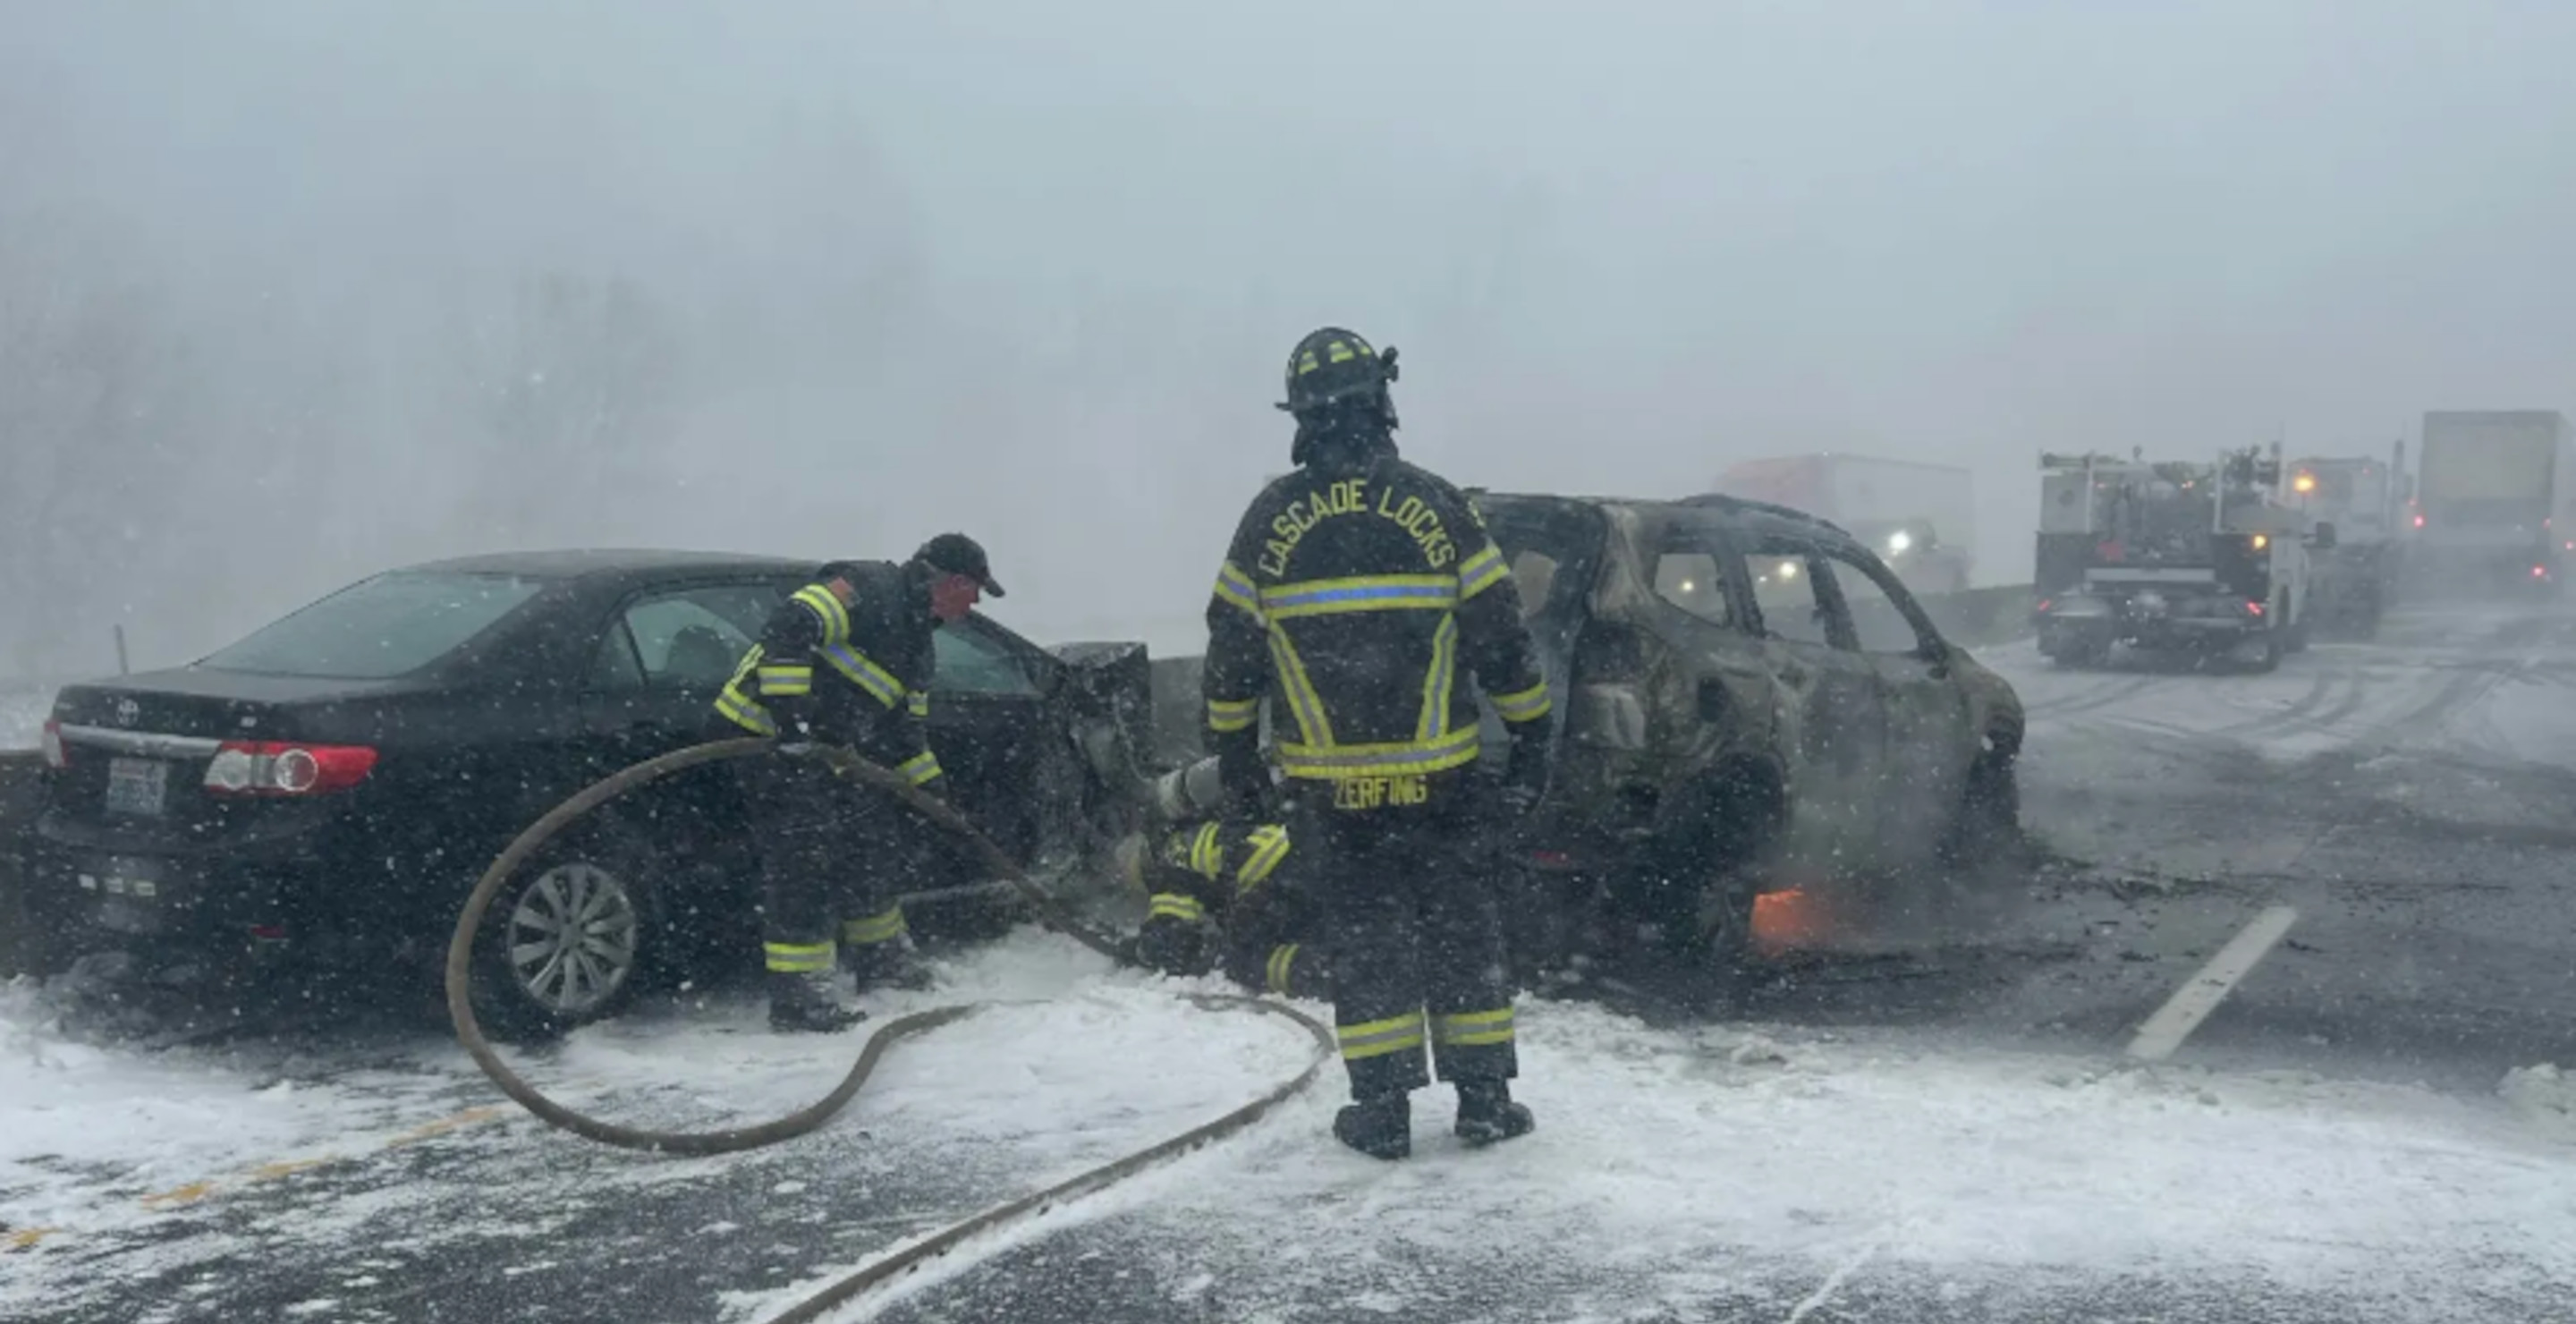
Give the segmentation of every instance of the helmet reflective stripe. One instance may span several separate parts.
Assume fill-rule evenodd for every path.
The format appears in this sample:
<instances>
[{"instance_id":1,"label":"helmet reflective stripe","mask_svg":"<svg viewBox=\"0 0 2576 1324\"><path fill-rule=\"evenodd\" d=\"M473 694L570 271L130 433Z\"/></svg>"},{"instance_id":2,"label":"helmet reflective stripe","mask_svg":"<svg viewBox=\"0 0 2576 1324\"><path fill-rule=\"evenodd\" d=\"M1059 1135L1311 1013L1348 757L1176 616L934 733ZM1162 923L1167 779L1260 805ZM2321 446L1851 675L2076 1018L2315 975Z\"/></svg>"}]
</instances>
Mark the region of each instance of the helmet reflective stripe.
<instances>
[{"instance_id":1,"label":"helmet reflective stripe","mask_svg":"<svg viewBox=\"0 0 2576 1324\"><path fill-rule=\"evenodd\" d=\"M1289 396L1283 407L1292 412L1307 412L1353 397L1374 396L1384 408L1387 383L1394 379L1389 362L1363 338L1345 329L1327 327L1308 334L1292 350L1285 375Z\"/></svg>"}]
</instances>

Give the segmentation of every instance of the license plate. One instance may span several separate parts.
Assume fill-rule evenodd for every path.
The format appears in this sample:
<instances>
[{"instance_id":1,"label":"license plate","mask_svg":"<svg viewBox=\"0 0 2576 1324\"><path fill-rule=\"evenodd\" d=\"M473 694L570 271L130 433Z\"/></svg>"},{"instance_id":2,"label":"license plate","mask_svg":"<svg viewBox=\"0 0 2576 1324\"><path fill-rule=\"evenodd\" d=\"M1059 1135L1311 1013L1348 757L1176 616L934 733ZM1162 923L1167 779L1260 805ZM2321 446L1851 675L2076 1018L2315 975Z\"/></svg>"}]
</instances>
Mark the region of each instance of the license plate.
<instances>
[{"instance_id":1,"label":"license plate","mask_svg":"<svg viewBox=\"0 0 2576 1324\"><path fill-rule=\"evenodd\" d=\"M158 816L164 812L169 764L155 760L113 757L110 761L105 805L110 811L128 814Z\"/></svg>"}]
</instances>

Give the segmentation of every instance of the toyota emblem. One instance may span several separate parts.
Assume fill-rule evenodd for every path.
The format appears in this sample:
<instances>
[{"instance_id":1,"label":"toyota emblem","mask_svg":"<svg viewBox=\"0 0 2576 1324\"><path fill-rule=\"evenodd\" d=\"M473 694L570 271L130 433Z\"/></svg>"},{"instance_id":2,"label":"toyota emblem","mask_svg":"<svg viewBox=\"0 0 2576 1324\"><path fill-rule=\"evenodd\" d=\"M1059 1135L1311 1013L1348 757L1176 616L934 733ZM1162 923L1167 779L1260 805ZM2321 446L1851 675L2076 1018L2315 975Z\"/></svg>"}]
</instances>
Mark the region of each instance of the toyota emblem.
<instances>
[{"instance_id":1,"label":"toyota emblem","mask_svg":"<svg viewBox=\"0 0 2576 1324\"><path fill-rule=\"evenodd\" d=\"M115 710L115 716L121 726L132 727L140 718L140 705L130 697L118 701Z\"/></svg>"}]
</instances>

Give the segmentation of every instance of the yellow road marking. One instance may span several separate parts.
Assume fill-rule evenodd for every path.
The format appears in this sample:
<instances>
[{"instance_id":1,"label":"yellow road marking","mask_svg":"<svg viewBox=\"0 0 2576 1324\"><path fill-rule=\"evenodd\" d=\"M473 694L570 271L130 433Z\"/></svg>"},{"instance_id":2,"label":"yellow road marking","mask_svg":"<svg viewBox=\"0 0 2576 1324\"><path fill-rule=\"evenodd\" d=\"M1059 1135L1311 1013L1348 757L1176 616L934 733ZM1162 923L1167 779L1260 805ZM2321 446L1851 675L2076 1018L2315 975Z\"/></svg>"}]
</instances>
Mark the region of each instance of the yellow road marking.
<instances>
[{"instance_id":1,"label":"yellow road marking","mask_svg":"<svg viewBox=\"0 0 2576 1324\"><path fill-rule=\"evenodd\" d=\"M246 1179L253 1182L277 1179L302 1171L326 1165L334 1160L327 1157L281 1161L264 1164L249 1171Z\"/></svg>"},{"instance_id":2,"label":"yellow road marking","mask_svg":"<svg viewBox=\"0 0 2576 1324\"><path fill-rule=\"evenodd\" d=\"M312 1157L272 1161L247 1168L232 1178L199 1180L138 1198L143 1209L159 1212L188 1207L230 1189L276 1180L306 1171L347 1162L411 1145L506 1115L505 1108L479 1106L412 1127L378 1143L369 1150L353 1153L331 1153ZM11 1251L30 1249L47 1238L65 1234L69 1229L46 1227L11 1232L0 1245Z\"/></svg>"},{"instance_id":3,"label":"yellow road marking","mask_svg":"<svg viewBox=\"0 0 2576 1324\"><path fill-rule=\"evenodd\" d=\"M198 1181L167 1191L142 1197L140 1203L147 1208L156 1209L193 1204L212 1192L214 1187L212 1182Z\"/></svg>"},{"instance_id":4,"label":"yellow road marking","mask_svg":"<svg viewBox=\"0 0 2576 1324\"><path fill-rule=\"evenodd\" d=\"M388 1141L382 1148L391 1149L414 1143L501 1115L501 1110L494 1107L477 1107L448 1117L427 1123L399 1135Z\"/></svg>"}]
</instances>

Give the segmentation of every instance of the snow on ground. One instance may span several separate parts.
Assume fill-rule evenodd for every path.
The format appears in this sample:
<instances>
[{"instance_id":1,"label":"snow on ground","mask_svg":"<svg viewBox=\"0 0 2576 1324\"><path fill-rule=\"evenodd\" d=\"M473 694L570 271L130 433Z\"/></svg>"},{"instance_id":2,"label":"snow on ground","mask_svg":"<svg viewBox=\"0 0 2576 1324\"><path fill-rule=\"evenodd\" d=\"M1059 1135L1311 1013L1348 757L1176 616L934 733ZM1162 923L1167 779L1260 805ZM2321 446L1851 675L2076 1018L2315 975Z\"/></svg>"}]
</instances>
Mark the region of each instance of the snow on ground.
<instances>
[{"instance_id":1,"label":"snow on ground","mask_svg":"<svg viewBox=\"0 0 2576 1324\"><path fill-rule=\"evenodd\" d=\"M297 1053L253 1050L185 1050L155 1053L82 1043L66 1036L53 1006L25 979L0 986L0 1224L10 1228L103 1228L148 1220L158 1209L192 1202L190 1198L149 1199L219 1179L236 1179L264 1164L321 1160L368 1152L420 1124L490 1099L465 1096L453 1071L426 1075L397 1067L315 1075L322 1063Z\"/></svg>"},{"instance_id":2,"label":"snow on ground","mask_svg":"<svg viewBox=\"0 0 2576 1324\"><path fill-rule=\"evenodd\" d=\"M2282 1073L2243 1075L1924 1044L1918 1039L1730 1027L1666 1032L1588 1005L1524 1004L1525 1098L1540 1115L1539 1133L1494 1155L1466 1155L1446 1134L1446 1090L1417 1095L1417 1160L1390 1167L1340 1151L1326 1133L1343 1091L1337 1074L1250 1135L1091 1203L1077 1218L1119 1217L1176 1282L1214 1272L1234 1296L1314 1306L1317 1280L1349 1282L1348 1308L1403 1313L1407 1292L1437 1290L1389 1266L1545 1263L1614 1268L1628 1306L1650 1306L1711 1273L1711 1256L1830 1270L1860 1257L1963 1274L2251 1271L2287 1285L2438 1297L2467 1262L2576 1286L2576 1145L2528 1106ZM1171 1039L1021 1095L951 1083L959 1130L1014 1133L1030 1106L1067 1118L1097 1106L1173 1110L1157 1100L1215 1070L1267 1060L1286 1072L1278 1027L1247 1018L1207 1018ZM797 1295L794 1289L739 1300L747 1315L763 1314ZM852 1265L801 1282L806 1292Z\"/></svg>"},{"instance_id":3,"label":"snow on ground","mask_svg":"<svg viewBox=\"0 0 2576 1324\"><path fill-rule=\"evenodd\" d=\"M2368 642L2321 641L2268 674L2198 671L2171 661L2122 652L2106 668L2066 669L2043 659L2031 639L1976 651L1979 658L2013 684L2038 735L2072 732L2204 744L2218 740L2279 763L2348 748L2392 745L2576 768L2576 669L2559 640L2572 624L2563 611L2515 614L2476 604L2465 608L2425 605L2391 615L2380 639Z\"/></svg>"},{"instance_id":4,"label":"snow on ground","mask_svg":"<svg viewBox=\"0 0 2576 1324\"><path fill-rule=\"evenodd\" d=\"M360 1252L424 1258L537 1234L574 1234L749 1179L767 1208L809 1201L815 1212L865 1206L879 1189L891 1194L897 1222L943 1221L1064 1178L1209 1120L1299 1072L1313 1051L1304 1032L1283 1018L1253 1016L1210 1050L1175 1053L1218 1019L1062 940L1031 932L947 964L941 989L872 999L878 1019L953 1002L990 1003L982 1012L895 1047L851 1107L810 1140L730 1158L675 1160L613 1150L545 1128L498 1094L452 1043L430 1033L344 1045L197 1047L156 1052L79 1042L46 996L24 983L0 988L0 1254L36 1233L0 1281L0 1317L14 1297L99 1306L140 1283L244 1278L268 1264L342 1265ZM756 997L730 996L653 1007L535 1052L505 1051L526 1078L562 1101L613 1120L686 1129L739 1125L783 1115L825 1093L850 1066L873 1024L827 1039L769 1035Z\"/></svg>"},{"instance_id":5,"label":"snow on ground","mask_svg":"<svg viewBox=\"0 0 2576 1324\"><path fill-rule=\"evenodd\" d=\"M2560 659L2552 668L2527 667L2526 674L2492 692L2483 715L2495 745L2523 761L2576 770L2576 660Z\"/></svg>"},{"instance_id":6,"label":"snow on ground","mask_svg":"<svg viewBox=\"0 0 2576 1324\"><path fill-rule=\"evenodd\" d=\"M1073 1223L1116 1219L1169 1282L1216 1273L1235 1300L1271 1297L1311 1314L1319 1282L1346 1284L1341 1308L1403 1313L1421 1266L1551 1265L1583 1276L1584 1302L1606 1318L1680 1298L1748 1265L1797 1270L1811 1284L1842 1266L1908 1267L1952 1277L2251 1273L2282 1285L2437 1302L2463 1272L2576 1287L2576 1134L2560 1073L2534 1067L2482 1100L2285 1073L2248 1074L1932 1044L1917 1036L1734 1026L1665 1031L1587 1004L1524 1003L1524 1082L1540 1132L1497 1153L1467 1155L1446 1135L1447 1091L1418 1095L1416 1161L1389 1167L1340 1151L1326 1131L1343 1091L1339 1070L1251 1132L926 1272L923 1283ZM145 1051L74 1043L25 986L0 991L0 1224L63 1229L60 1245L124 1245L111 1256L31 1254L0 1298L84 1299L224 1257L344 1263L359 1249L397 1255L448 1239L596 1229L606 1210L681 1201L722 1181L844 1212L889 1191L911 1236L1206 1122L1296 1074L1314 1050L1284 1019L1198 1010L1168 994L1204 986L1121 973L1062 939L1030 932L948 964L943 988L877 1000L879 1016L966 1000L1001 1004L896 1049L849 1112L809 1140L740 1158L669 1160L612 1151L543 1129L492 1092L453 1046L429 1036L312 1055L271 1047ZM519 1058L530 1077L569 1102L626 1120L702 1126L778 1115L828 1089L864 1036L783 1040L762 1032L754 1001L661 1007ZM800 1257L727 1299L733 1318L756 1318L877 1255ZM147 1200L203 1182L255 1211L249 1222L201 1217L195 1199ZM293 1164L333 1159L266 1200L232 1191ZM446 1145L436 1166L391 1175L392 1148ZM948 1192L921 1208L924 1173Z\"/></svg>"}]
</instances>

